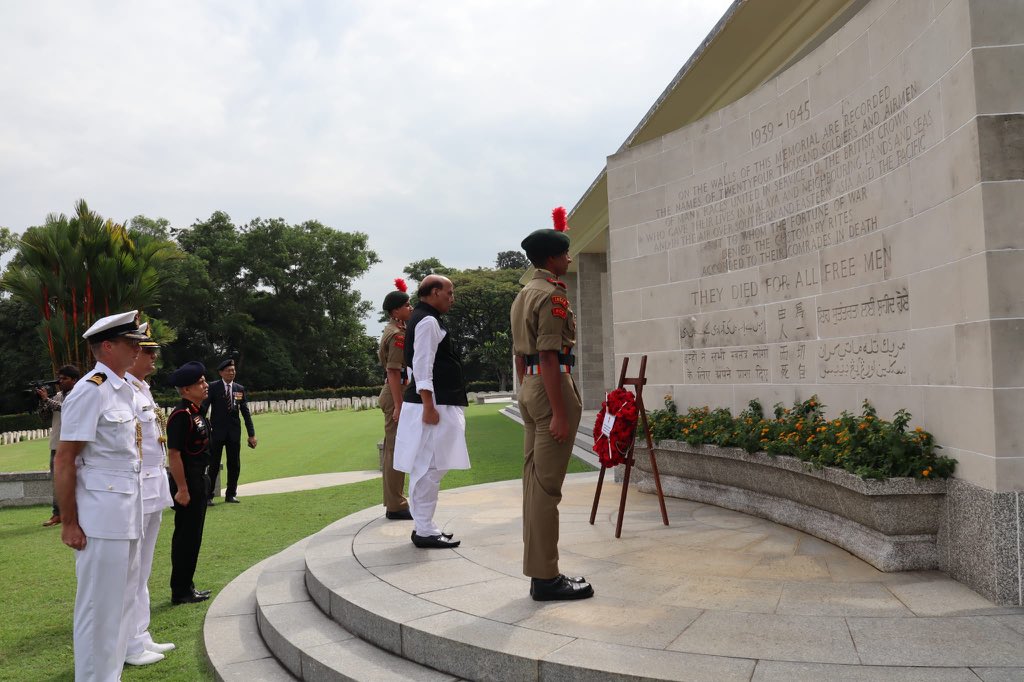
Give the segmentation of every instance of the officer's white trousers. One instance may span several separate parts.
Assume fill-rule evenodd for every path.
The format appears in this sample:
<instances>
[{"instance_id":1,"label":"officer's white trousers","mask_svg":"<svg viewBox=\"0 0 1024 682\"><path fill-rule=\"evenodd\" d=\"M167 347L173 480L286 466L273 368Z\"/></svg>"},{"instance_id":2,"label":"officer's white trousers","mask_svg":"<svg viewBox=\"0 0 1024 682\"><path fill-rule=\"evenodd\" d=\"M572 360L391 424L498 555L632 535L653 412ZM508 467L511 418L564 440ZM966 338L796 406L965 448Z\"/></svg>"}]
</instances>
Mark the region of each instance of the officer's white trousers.
<instances>
[{"instance_id":1,"label":"officer's white trousers","mask_svg":"<svg viewBox=\"0 0 1024 682\"><path fill-rule=\"evenodd\" d=\"M137 582L127 584L127 597L130 603L127 651L130 655L143 653L147 644L154 643L148 630L150 619L150 596L147 584L151 574L155 548L163 513L163 509L144 514L143 521L143 537L140 541L140 568Z\"/></svg>"},{"instance_id":2,"label":"officer's white trousers","mask_svg":"<svg viewBox=\"0 0 1024 682\"><path fill-rule=\"evenodd\" d=\"M137 584L140 567L140 540L116 540L87 537L86 548L76 552L77 589L74 616L74 657L76 682L116 682L120 676L127 650L128 626L131 602L127 597L126 584Z\"/></svg>"}]
</instances>

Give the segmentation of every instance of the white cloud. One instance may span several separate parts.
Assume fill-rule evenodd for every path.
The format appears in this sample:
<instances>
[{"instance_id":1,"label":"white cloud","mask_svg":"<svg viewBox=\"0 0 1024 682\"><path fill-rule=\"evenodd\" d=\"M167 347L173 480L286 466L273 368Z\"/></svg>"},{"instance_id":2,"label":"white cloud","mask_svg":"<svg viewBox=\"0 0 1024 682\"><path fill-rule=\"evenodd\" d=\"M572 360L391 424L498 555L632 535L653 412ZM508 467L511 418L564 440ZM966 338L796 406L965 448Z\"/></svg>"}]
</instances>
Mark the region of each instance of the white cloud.
<instances>
[{"instance_id":1,"label":"white cloud","mask_svg":"<svg viewBox=\"0 0 1024 682\"><path fill-rule=\"evenodd\" d=\"M183 226L223 209L241 224L255 217L283 217L295 223L312 217L340 229L363 229L385 261L360 282L365 296L376 304L406 263L433 255L453 266L489 265L498 251L515 248L524 232L547 223L551 206L575 202L728 5L728 0L645 0L634 3L593 0L489 2L483 0L315 2L62 2L46 0L5 5L0 23L0 87L5 103L0 119L0 223L19 231L42 220L48 212L69 212L79 196L100 213L119 220L141 213Z\"/></svg>"}]
</instances>

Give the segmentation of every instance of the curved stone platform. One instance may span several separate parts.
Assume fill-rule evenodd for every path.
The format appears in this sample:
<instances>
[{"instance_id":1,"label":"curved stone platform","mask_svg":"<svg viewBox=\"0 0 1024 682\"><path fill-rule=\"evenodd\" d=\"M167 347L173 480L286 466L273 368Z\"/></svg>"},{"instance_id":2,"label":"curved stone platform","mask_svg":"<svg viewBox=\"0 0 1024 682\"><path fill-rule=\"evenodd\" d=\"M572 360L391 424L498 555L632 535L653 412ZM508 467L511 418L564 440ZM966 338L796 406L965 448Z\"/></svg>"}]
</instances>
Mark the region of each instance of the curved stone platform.
<instances>
[{"instance_id":1,"label":"curved stone platform","mask_svg":"<svg viewBox=\"0 0 1024 682\"><path fill-rule=\"evenodd\" d=\"M464 543L457 550L418 550L410 544L411 522L385 521L375 507L342 519L266 565L267 569L256 581L255 617L269 650L301 679L661 679L665 680L880 679L938 680L1017 679L1024 675L1024 609L998 607L939 572L882 573L843 550L785 526L706 504L667 498L671 527L662 526L655 497L630 490L621 540L613 538L619 488L608 483L596 525L587 523L597 475L581 474L567 478L562 505L561 565L564 572L588 576L598 595L582 602L538 603L529 599L527 579L521 575L520 483L516 481L445 491L436 517Z\"/></svg>"}]
</instances>

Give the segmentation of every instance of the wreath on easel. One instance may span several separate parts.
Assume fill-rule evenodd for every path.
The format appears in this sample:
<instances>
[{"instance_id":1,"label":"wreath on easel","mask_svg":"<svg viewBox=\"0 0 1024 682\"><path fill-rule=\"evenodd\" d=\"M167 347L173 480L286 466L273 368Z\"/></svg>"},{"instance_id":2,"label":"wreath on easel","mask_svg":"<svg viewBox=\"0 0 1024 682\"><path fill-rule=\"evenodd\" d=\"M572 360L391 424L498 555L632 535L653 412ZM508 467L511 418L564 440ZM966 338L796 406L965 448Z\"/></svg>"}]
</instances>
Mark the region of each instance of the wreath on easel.
<instances>
[{"instance_id":1,"label":"wreath on easel","mask_svg":"<svg viewBox=\"0 0 1024 682\"><path fill-rule=\"evenodd\" d=\"M598 456L603 467L613 467L624 462L633 441L638 415L635 395L624 388L618 388L608 393L597 416L593 432L594 438L593 450ZM603 433L606 415L612 415L614 422L608 434Z\"/></svg>"}]
</instances>

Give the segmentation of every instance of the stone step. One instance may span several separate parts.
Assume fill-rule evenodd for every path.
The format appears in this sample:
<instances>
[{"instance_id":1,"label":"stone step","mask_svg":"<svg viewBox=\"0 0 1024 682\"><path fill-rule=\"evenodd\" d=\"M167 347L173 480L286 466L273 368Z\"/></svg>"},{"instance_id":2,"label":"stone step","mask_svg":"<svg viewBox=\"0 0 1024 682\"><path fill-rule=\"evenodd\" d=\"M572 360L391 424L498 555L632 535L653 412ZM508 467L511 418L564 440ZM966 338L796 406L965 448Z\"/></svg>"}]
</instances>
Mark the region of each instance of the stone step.
<instances>
[{"instance_id":1,"label":"stone step","mask_svg":"<svg viewBox=\"0 0 1024 682\"><path fill-rule=\"evenodd\" d=\"M249 601L230 595L244 590L225 589L208 616L206 642L218 679L292 679L289 667L308 679L619 680L713 680L725 682L778 679L897 679L912 680L1024 679L1024 609L999 608L938 573L883 574L839 549L777 524L707 505L669 498L672 527L662 526L653 496L631 497L628 539L612 540L614 512L603 513L595 526L588 522L595 473L569 475L560 504L563 559L596 582L596 598L572 604L532 602L521 569L520 485L509 481L443 491L436 518L466 542L457 550L418 550L408 541L412 523L385 520L377 506L349 516L242 575L237 582L248 587Z\"/></svg>"},{"instance_id":2,"label":"stone step","mask_svg":"<svg viewBox=\"0 0 1024 682\"><path fill-rule=\"evenodd\" d=\"M338 680L370 681L385 680L422 680L433 681L454 680L451 676L407 660L359 638L327 615L312 599L306 587L306 552L329 561L335 557L323 553L322 546L335 547L337 543L336 527L332 526L300 543L296 551L287 550L269 560L258 577L255 590L256 614L260 634L266 646L287 670L297 678L305 681ZM381 516L379 510L372 508L366 516L373 518Z\"/></svg>"},{"instance_id":3,"label":"stone step","mask_svg":"<svg viewBox=\"0 0 1024 682\"><path fill-rule=\"evenodd\" d=\"M453 552L417 550L407 541L411 525L382 520L378 511L369 516L363 512L341 520L312 539L306 549L306 586L314 601L346 630L398 656L463 679L516 681L597 679L606 680L749 680L754 662L665 650L638 650L634 647L589 642L579 637L535 630L443 605L436 595L447 591L445 586L459 586L485 610L489 599L494 609L520 608L524 613L560 607L555 602L543 608L528 600L528 580L510 575L519 573L518 565L507 565L508 572L475 564ZM446 503L461 507L488 489L510 488L507 482L446 491ZM402 587L381 579L373 571L401 577ZM642 652L639 670L636 652ZM457 500L466 494L467 502Z\"/></svg>"},{"instance_id":4,"label":"stone step","mask_svg":"<svg viewBox=\"0 0 1024 682\"><path fill-rule=\"evenodd\" d=\"M273 557L251 567L222 589L216 596L205 618L203 632L205 654L216 679L221 682L250 682L257 679L263 682L293 682L296 678L284 667L278 661L264 643L260 635L256 615L256 590L258 579L266 565L277 557ZM303 540L288 551L300 554L307 540Z\"/></svg>"}]
</instances>

